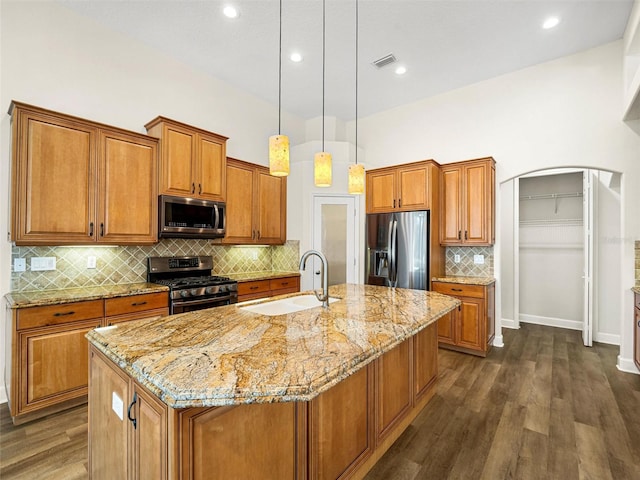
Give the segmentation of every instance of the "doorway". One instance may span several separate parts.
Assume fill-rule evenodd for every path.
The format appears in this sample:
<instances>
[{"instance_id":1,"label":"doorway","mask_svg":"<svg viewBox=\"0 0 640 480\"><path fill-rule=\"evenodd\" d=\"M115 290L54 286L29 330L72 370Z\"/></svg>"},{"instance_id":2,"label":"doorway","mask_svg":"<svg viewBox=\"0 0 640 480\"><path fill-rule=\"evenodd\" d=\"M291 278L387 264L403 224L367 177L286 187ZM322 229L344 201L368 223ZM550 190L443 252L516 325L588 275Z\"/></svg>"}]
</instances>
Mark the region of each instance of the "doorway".
<instances>
[{"instance_id":1,"label":"doorway","mask_svg":"<svg viewBox=\"0 0 640 480\"><path fill-rule=\"evenodd\" d=\"M314 204L313 249L320 251L326 256L328 265L328 285L333 285L345 283L356 283L357 279L358 265L357 255L359 215L357 202L353 196L333 195L314 195L313 200ZM313 270L314 274L313 286L314 290L320 288L320 267L319 260L314 256Z\"/></svg>"},{"instance_id":2,"label":"doorway","mask_svg":"<svg viewBox=\"0 0 640 480\"><path fill-rule=\"evenodd\" d=\"M620 345L620 307L617 293L620 288L619 267L622 256L621 227L620 174L600 170L578 169L555 169L536 172L503 182L500 187L504 203L500 218L503 238L501 276L505 288L501 289L502 325L508 328L519 328L520 322L534 323L583 331L583 343L590 346L592 341Z\"/></svg>"}]
</instances>

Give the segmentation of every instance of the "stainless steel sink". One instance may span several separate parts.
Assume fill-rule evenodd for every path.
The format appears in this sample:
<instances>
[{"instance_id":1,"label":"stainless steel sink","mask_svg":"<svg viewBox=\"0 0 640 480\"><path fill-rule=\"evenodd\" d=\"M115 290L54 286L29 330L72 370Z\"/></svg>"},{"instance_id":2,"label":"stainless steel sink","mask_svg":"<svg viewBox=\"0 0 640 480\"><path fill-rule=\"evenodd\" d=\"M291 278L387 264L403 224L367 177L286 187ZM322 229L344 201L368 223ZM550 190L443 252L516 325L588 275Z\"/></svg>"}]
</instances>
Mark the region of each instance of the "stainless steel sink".
<instances>
[{"instance_id":1,"label":"stainless steel sink","mask_svg":"<svg viewBox=\"0 0 640 480\"><path fill-rule=\"evenodd\" d=\"M299 311L322 306L322 302L317 299L315 295L310 294L291 297L272 301L268 301L252 305L239 307L240 309L259 314L272 316L281 315L292 313ZM339 300L339 298L329 297L329 304Z\"/></svg>"}]
</instances>

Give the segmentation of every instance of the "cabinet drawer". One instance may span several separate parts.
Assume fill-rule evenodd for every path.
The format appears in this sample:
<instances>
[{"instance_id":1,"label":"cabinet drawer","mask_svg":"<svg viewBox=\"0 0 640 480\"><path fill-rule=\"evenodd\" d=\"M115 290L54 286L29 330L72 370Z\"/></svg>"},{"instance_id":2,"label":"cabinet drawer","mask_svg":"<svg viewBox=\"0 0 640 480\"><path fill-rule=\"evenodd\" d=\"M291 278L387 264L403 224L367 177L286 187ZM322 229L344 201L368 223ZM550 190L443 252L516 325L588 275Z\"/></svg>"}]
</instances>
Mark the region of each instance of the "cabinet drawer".
<instances>
[{"instance_id":1,"label":"cabinet drawer","mask_svg":"<svg viewBox=\"0 0 640 480\"><path fill-rule=\"evenodd\" d=\"M146 294L105 299L105 316L112 316L168 307L168 292L158 292Z\"/></svg>"},{"instance_id":2,"label":"cabinet drawer","mask_svg":"<svg viewBox=\"0 0 640 480\"><path fill-rule=\"evenodd\" d=\"M31 328L55 325L103 317L104 309L103 300L90 300L92 301L77 302L29 308L19 309L17 313L17 329L20 330Z\"/></svg>"},{"instance_id":3,"label":"cabinet drawer","mask_svg":"<svg viewBox=\"0 0 640 480\"><path fill-rule=\"evenodd\" d=\"M259 280L261 281L241 282L238 285L238 294L239 296L252 294L264 292L268 292L271 290L270 285L270 280Z\"/></svg>"},{"instance_id":4,"label":"cabinet drawer","mask_svg":"<svg viewBox=\"0 0 640 480\"><path fill-rule=\"evenodd\" d=\"M432 285L433 291L447 295L480 298L484 298L485 294L485 287L480 285L472 285L449 283L433 282Z\"/></svg>"},{"instance_id":5,"label":"cabinet drawer","mask_svg":"<svg viewBox=\"0 0 640 480\"><path fill-rule=\"evenodd\" d=\"M287 277L285 278L271 279L269 284L270 290L295 289L299 290L299 277Z\"/></svg>"}]
</instances>

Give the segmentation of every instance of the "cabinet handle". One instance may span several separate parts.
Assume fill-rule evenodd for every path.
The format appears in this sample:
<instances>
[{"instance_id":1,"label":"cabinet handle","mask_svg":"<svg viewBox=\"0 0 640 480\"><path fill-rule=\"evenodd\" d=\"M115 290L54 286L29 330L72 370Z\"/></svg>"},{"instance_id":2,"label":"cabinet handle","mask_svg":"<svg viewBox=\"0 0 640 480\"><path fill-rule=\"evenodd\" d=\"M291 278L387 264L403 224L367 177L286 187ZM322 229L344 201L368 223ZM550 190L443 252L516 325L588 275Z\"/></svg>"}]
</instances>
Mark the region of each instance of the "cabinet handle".
<instances>
[{"instance_id":1,"label":"cabinet handle","mask_svg":"<svg viewBox=\"0 0 640 480\"><path fill-rule=\"evenodd\" d=\"M468 232L469 231L465 230L465 240L468 240Z\"/></svg>"},{"instance_id":2,"label":"cabinet handle","mask_svg":"<svg viewBox=\"0 0 640 480\"><path fill-rule=\"evenodd\" d=\"M257 234L257 239L260 239L261 237L260 231L258 229Z\"/></svg>"},{"instance_id":3,"label":"cabinet handle","mask_svg":"<svg viewBox=\"0 0 640 480\"><path fill-rule=\"evenodd\" d=\"M101 237L104 236L104 223L101 223L100 226L100 235Z\"/></svg>"},{"instance_id":4,"label":"cabinet handle","mask_svg":"<svg viewBox=\"0 0 640 480\"><path fill-rule=\"evenodd\" d=\"M252 286L251 285L250 290L255 290L259 288L259 286Z\"/></svg>"},{"instance_id":5,"label":"cabinet handle","mask_svg":"<svg viewBox=\"0 0 640 480\"><path fill-rule=\"evenodd\" d=\"M202 187L200 183L199 184L199 189L198 194L202 194Z\"/></svg>"},{"instance_id":6,"label":"cabinet handle","mask_svg":"<svg viewBox=\"0 0 640 480\"><path fill-rule=\"evenodd\" d=\"M195 183L192 183L192 187L191 192L192 194L195 193Z\"/></svg>"},{"instance_id":7,"label":"cabinet handle","mask_svg":"<svg viewBox=\"0 0 640 480\"><path fill-rule=\"evenodd\" d=\"M134 302L130 305L133 306L141 306L147 304L147 301L143 301L141 302Z\"/></svg>"},{"instance_id":8,"label":"cabinet handle","mask_svg":"<svg viewBox=\"0 0 640 480\"><path fill-rule=\"evenodd\" d=\"M461 240L461 230L459 230L458 235L458 240Z\"/></svg>"},{"instance_id":9,"label":"cabinet handle","mask_svg":"<svg viewBox=\"0 0 640 480\"><path fill-rule=\"evenodd\" d=\"M133 407L137 402L137 392L135 392L133 398L132 402L129 404L127 412L127 416L128 420L132 422L134 429L138 428L137 427L137 419L131 416L131 411Z\"/></svg>"},{"instance_id":10,"label":"cabinet handle","mask_svg":"<svg viewBox=\"0 0 640 480\"><path fill-rule=\"evenodd\" d=\"M287 286L289 283L290 282L281 282L281 286Z\"/></svg>"},{"instance_id":11,"label":"cabinet handle","mask_svg":"<svg viewBox=\"0 0 640 480\"><path fill-rule=\"evenodd\" d=\"M58 317L71 315L75 314L75 311L71 311L67 312L58 312L54 314L54 317Z\"/></svg>"},{"instance_id":12,"label":"cabinet handle","mask_svg":"<svg viewBox=\"0 0 640 480\"><path fill-rule=\"evenodd\" d=\"M92 221L90 224L89 236L92 237L93 237L94 233L94 224Z\"/></svg>"},{"instance_id":13,"label":"cabinet handle","mask_svg":"<svg viewBox=\"0 0 640 480\"><path fill-rule=\"evenodd\" d=\"M396 208L396 201L394 198L393 203L393 208Z\"/></svg>"},{"instance_id":14,"label":"cabinet handle","mask_svg":"<svg viewBox=\"0 0 640 480\"><path fill-rule=\"evenodd\" d=\"M255 239L255 230L252 230L252 240Z\"/></svg>"},{"instance_id":15,"label":"cabinet handle","mask_svg":"<svg viewBox=\"0 0 640 480\"><path fill-rule=\"evenodd\" d=\"M458 292L462 292L463 290L464 289L456 288L452 288L452 291Z\"/></svg>"},{"instance_id":16,"label":"cabinet handle","mask_svg":"<svg viewBox=\"0 0 640 480\"><path fill-rule=\"evenodd\" d=\"M399 198L398 201L398 208L401 208L401 198Z\"/></svg>"},{"instance_id":17,"label":"cabinet handle","mask_svg":"<svg viewBox=\"0 0 640 480\"><path fill-rule=\"evenodd\" d=\"M637 326L638 324L639 329L640 327L640 320L639 320Z\"/></svg>"}]
</instances>

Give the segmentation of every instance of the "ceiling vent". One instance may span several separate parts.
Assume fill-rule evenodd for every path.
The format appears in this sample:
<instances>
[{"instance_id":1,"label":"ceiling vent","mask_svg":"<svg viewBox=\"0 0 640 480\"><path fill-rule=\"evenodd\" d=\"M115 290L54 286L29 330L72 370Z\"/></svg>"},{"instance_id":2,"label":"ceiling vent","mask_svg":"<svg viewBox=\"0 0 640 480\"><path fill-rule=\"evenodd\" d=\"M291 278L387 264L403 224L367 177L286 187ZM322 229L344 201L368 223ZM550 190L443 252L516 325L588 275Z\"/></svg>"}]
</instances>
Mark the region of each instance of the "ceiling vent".
<instances>
[{"instance_id":1,"label":"ceiling vent","mask_svg":"<svg viewBox=\"0 0 640 480\"><path fill-rule=\"evenodd\" d=\"M389 54L376 60L372 62L376 67L381 68L389 64L393 63L397 61L396 57L393 54Z\"/></svg>"}]
</instances>

